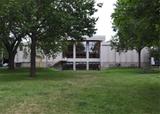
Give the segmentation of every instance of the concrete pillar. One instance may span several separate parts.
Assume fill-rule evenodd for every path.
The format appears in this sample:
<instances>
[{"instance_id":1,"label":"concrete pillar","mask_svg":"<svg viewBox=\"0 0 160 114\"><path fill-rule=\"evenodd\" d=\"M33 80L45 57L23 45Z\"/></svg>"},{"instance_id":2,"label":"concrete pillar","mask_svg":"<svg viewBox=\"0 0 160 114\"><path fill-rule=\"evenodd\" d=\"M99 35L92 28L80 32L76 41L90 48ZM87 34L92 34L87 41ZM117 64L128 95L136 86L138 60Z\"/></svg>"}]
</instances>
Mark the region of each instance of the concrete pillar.
<instances>
[{"instance_id":1,"label":"concrete pillar","mask_svg":"<svg viewBox=\"0 0 160 114\"><path fill-rule=\"evenodd\" d=\"M87 46L86 49L87 49L86 52L87 63L87 67L86 70L89 70L89 42L87 40L86 45Z\"/></svg>"},{"instance_id":2,"label":"concrete pillar","mask_svg":"<svg viewBox=\"0 0 160 114\"><path fill-rule=\"evenodd\" d=\"M48 66L48 60L47 55L45 59L46 59L46 69Z\"/></svg>"},{"instance_id":3,"label":"concrete pillar","mask_svg":"<svg viewBox=\"0 0 160 114\"><path fill-rule=\"evenodd\" d=\"M100 53L100 68L102 69L104 65L102 64L105 64L106 59L109 59L105 56L105 58L103 58L103 55L107 54L106 55L108 54L104 49L108 49L104 46L103 45L101 41L100 43L100 51L99 49ZM105 51L106 53L103 52ZM104 59L104 60L103 61L103 59Z\"/></svg>"},{"instance_id":4,"label":"concrete pillar","mask_svg":"<svg viewBox=\"0 0 160 114\"><path fill-rule=\"evenodd\" d=\"M74 43L73 46L73 70L76 71L76 43Z\"/></svg>"}]
</instances>

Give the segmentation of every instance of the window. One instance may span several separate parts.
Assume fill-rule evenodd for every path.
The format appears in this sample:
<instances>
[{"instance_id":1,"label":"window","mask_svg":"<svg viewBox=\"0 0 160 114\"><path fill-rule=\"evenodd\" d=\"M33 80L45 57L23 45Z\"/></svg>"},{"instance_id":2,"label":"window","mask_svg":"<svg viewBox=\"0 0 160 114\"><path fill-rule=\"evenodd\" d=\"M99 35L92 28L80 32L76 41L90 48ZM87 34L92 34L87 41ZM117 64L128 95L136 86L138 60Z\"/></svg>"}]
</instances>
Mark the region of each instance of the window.
<instances>
[{"instance_id":1,"label":"window","mask_svg":"<svg viewBox=\"0 0 160 114\"><path fill-rule=\"evenodd\" d=\"M87 64L86 62L76 62L76 70L86 70Z\"/></svg>"},{"instance_id":2,"label":"window","mask_svg":"<svg viewBox=\"0 0 160 114\"><path fill-rule=\"evenodd\" d=\"M63 58L73 58L73 43L70 42L66 48L65 50L64 48L63 54Z\"/></svg>"},{"instance_id":3,"label":"window","mask_svg":"<svg viewBox=\"0 0 160 114\"><path fill-rule=\"evenodd\" d=\"M77 42L76 47L76 58L86 58L86 53L87 49L86 46L86 42Z\"/></svg>"},{"instance_id":4,"label":"window","mask_svg":"<svg viewBox=\"0 0 160 114\"><path fill-rule=\"evenodd\" d=\"M89 70L100 70L100 62L89 62Z\"/></svg>"},{"instance_id":5,"label":"window","mask_svg":"<svg viewBox=\"0 0 160 114\"><path fill-rule=\"evenodd\" d=\"M93 41L89 42L89 58L100 58L100 42L96 41Z\"/></svg>"},{"instance_id":6,"label":"window","mask_svg":"<svg viewBox=\"0 0 160 114\"><path fill-rule=\"evenodd\" d=\"M20 45L19 48L20 51L23 51L23 45Z\"/></svg>"},{"instance_id":7,"label":"window","mask_svg":"<svg viewBox=\"0 0 160 114\"><path fill-rule=\"evenodd\" d=\"M23 59L27 59L29 54L28 55L27 48L24 48L23 57Z\"/></svg>"},{"instance_id":8,"label":"window","mask_svg":"<svg viewBox=\"0 0 160 114\"><path fill-rule=\"evenodd\" d=\"M62 68L63 66L63 70L73 70L73 62L64 62Z\"/></svg>"}]
</instances>

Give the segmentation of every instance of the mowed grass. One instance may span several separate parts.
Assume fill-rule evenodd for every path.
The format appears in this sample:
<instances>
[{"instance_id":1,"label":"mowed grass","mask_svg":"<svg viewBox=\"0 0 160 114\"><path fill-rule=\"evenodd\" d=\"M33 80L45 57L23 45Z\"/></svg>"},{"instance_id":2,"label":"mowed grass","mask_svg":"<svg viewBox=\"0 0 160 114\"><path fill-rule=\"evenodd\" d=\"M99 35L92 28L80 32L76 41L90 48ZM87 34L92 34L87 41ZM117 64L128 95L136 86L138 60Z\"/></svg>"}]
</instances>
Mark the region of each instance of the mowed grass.
<instances>
[{"instance_id":1,"label":"mowed grass","mask_svg":"<svg viewBox=\"0 0 160 114\"><path fill-rule=\"evenodd\" d=\"M136 69L111 69L100 71L79 71L75 72L71 71L55 71L51 69L39 69L36 78L32 79L28 77L29 74L26 69L17 70L16 72L0 69L0 114L160 114L160 73L143 73L143 71Z\"/></svg>"}]
</instances>

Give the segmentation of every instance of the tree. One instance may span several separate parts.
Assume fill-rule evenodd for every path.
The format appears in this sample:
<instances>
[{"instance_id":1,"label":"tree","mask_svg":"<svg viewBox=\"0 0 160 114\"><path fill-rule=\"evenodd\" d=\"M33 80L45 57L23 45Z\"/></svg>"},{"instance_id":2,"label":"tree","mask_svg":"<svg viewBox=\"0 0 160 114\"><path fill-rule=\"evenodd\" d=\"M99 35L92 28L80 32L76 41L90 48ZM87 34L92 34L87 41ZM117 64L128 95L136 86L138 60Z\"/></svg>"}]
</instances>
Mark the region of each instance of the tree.
<instances>
[{"instance_id":1,"label":"tree","mask_svg":"<svg viewBox=\"0 0 160 114\"><path fill-rule=\"evenodd\" d=\"M67 40L68 37L72 37L76 39L80 39L85 35L91 36L95 31L95 23L97 19L91 16L97 11L94 7L95 3L94 0L42 0L22 0L22 4L23 10L23 17L25 17L25 21L24 25L27 30L27 35L30 37L31 41L31 77L35 76L36 74L36 65L35 61L36 53L36 49L37 47L41 48L44 52L49 54L54 53L60 48L63 43L63 41Z\"/></svg>"},{"instance_id":2,"label":"tree","mask_svg":"<svg viewBox=\"0 0 160 114\"><path fill-rule=\"evenodd\" d=\"M155 47L150 50L151 57L154 57L154 59L156 63L156 65L160 66L160 48L155 48Z\"/></svg>"},{"instance_id":3,"label":"tree","mask_svg":"<svg viewBox=\"0 0 160 114\"><path fill-rule=\"evenodd\" d=\"M3 45L4 44L0 43L0 68L1 66L2 64L3 66Z\"/></svg>"},{"instance_id":4,"label":"tree","mask_svg":"<svg viewBox=\"0 0 160 114\"><path fill-rule=\"evenodd\" d=\"M113 27L115 32L117 33L115 37L113 37L112 42L111 40L113 46L120 50L124 50L135 49L138 53L139 67L141 67L141 51L144 47L148 46L149 47L153 45L157 40L158 36L155 29L155 24L152 23L150 19L151 17L146 13L150 11L149 10L147 6L151 6L147 1L149 0L143 1L145 0L118 0L116 4L115 12L112 14L113 22Z\"/></svg>"},{"instance_id":5,"label":"tree","mask_svg":"<svg viewBox=\"0 0 160 114\"><path fill-rule=\"evenodd\" d=\"M3 44L8 53L9 63L9 69L13 70L14 68L14 60L17 50L18 47L22 39L25 35L24 29L22 27L22 23L21 21L23 20L20 14L21 10L20 5L14 0L4 1L2 0L0 3L0 40Z\"/></svg>"}]
</instances>

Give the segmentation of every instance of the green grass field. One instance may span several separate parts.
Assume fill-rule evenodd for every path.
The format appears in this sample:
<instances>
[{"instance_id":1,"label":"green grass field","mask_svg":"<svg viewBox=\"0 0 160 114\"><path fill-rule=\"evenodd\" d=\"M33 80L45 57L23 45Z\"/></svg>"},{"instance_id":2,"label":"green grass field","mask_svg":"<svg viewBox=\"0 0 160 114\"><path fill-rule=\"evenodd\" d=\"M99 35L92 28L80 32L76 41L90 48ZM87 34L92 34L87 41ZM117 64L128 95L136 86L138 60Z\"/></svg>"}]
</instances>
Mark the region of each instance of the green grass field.
<instances>
[{"instance_id":1,"label":"green grass field","mask_svg":"<svg viewBox=\"0 0 160 114\"><path fill-rule=\"evenodd\" d=\"M80 71L82 72L64 71L60 72L49 69L45 70L45 69L38 70L37 78L32 79L27 76L29 75L25 69L14 72L9 71L0 69L0 114L160 114L160 73L144 73L140 70L134 69L110 69L102 71Z\"/></svg>"}]
</instances>

